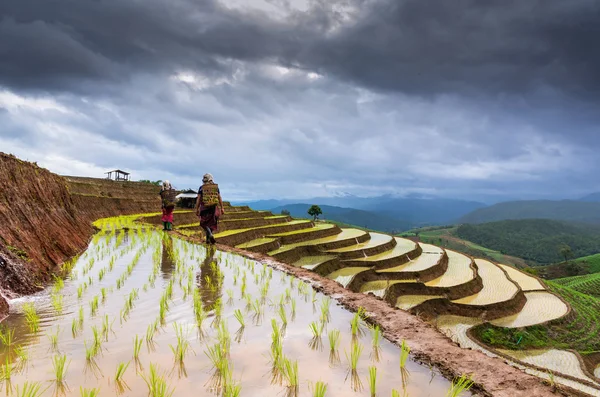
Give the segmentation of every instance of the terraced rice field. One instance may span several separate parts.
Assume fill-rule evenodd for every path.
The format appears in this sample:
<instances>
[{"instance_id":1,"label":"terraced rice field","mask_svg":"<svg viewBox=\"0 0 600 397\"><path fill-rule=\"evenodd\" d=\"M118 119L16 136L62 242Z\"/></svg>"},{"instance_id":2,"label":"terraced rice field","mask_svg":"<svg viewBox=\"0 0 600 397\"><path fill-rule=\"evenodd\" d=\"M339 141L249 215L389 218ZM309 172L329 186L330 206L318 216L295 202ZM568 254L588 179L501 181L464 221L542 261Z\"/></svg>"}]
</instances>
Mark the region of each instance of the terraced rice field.
<instances>
[{"instance_id":1,"label":"terraced rice field","mask_svg":"<svg viewBox=\"0 0 600 397\"><path fill-rule=\"evenodd\" d=\"M463 298L452 301L457 304L480 305L488 305L499 302L508 301L518 292L518 288L513 282L509 281L504 272L497 266L490 262L485 260L477 259L476 263L483 281L483 289L476 294Z\"/></svg>"},{"instance_id":2,"label":"terraced rice field","mask_svg":"<svg viewBox=\"0 0 600 397\"><path fill-rule=\"evenodd\" d=\"M257 262L183 241L150 229L117 230L123 225L134 226L125 220L98 222L107 229L95 236L86 253L63 267L67 276L37 295L11 302L12 312L3 323L0 359L3 364L1 384L10 396L10 390L23 390L24 385L39 387L41 394L13 394L18 397L47 396L211 396L288 396L311 395L317 381L327 386L327 396L355 396L391 395L393 389L414 397L431 397L445 395L451 384L437 373L408 359L405 369L411 376L403 376L400 371L400 349L387 341L359 317L336 305L335 301L317 292L308 284ZM376 368L376 391L369 390L369 367ZM353 370L344 353L354 351L355 347L360 347ZM356 320L360 333L352 336L350 324ZM328 344L329 332L338 334L333 345Z\"/></svg>"},{"instance_id":3,"label":"terraced rice field","mask_svg":"<svg viewBox=\"0 0 600 397\"><path fill-rule=\"evenodd\" d=\"M357 261L365 262L365 264L372 264L372 263L390 259L392 259L407 255L408 253L416 248L416 243L412 241L403 238L395 237L396 241L396 246L391 250L384 252L380 254L371 256L364 258L357 259Z\"/></svg>"},{"instance_id":4,"label":"terraced rice field","mask_svg":"<svg viewBox=\"0 0 600 397\"><path fill-rule=\"evenodd\" d=\"M278 243L279 247L268 254L291 264L320 272L329 268L337 269L327 276L344 286L349 286L355 291L370 293L384 298L397 307L417 313L430 310L435 314L436 299L443 305L448 305L450 311L456 315L434 315L432 321L440 330L464 347L480 350L493 355L467 336L467 331L474 326L486 326L481 319L491 310L501 310L503 303L507 308L507 315L491 322L497 329L518 330L561 318L568 312L568 306L548 289L540 280L506 265L498 265L482 259L473 259L462 254L427 244L419 243L403 238L389 236L350 228L340 229L320 223L315 227L308 221L284 221L277 225L279 232L274 234L269 231L270 225L261 236L261 228L253 228L257 233L248 234L248 241L236 242L238 248L252 250L265 244ZM577 308L587 323L573 325L573 339L579 342L595 338L593 322L595 306ZM563 384L595 395L596 391L588 385L580 384L563 376L557 371L555 378ZM526 361L515 358L511 365L524 368L540 377L548 378L545 372L529 368ZM446 253L449 265L443 274L437 275L445 268L438 266ZM217 235L217 239L240 229ZM420 246L422 254L413 253ZM332 232L329 236L315 238L327 233ZM235 214L230 219L235 226ZM294 250L299 247L310 247L302 250ZM580 280L568 280L574 284ZM407 274L394 276L403 272Z\"/></svg>"},{"instance_id":5,"label":"terraced rice field","mask_svg":"<svg viewBox=\"0 0 600 397\"><path fill-rule=\"evenodd\" d=\"M520 312L514 315L491 321L492 324L500 327L511 328L518 328L530 326L543 323L549 321L560 318L567 314L568 310L568 306L560 299L551 293L545 292L527 292L525 295L527 299L526 304Z\"/></svg>"},{"instance_id":6,"label":"terraced rice field","mask_svg":"<svg viewBox=\"0 0 600 397\"><path fill-rule=\"evenodd\" d=\"M408 263L394 267L385 269L377 270L378 273L387 273L410 272L419 272L430 268L438 264L442 257L444 251L440 248L426 244L420 244L423 249L422 254L414 259L411 259Z\"/></svg>"},{"instance_id":7,"label":"terraced rice field","mask_svg":"<svg viewBox=\"0 0 600 397\"><path fill-rule=\"evenodd\" d=\"M337 282L345 287L350 283L355 275L361 272L363 272L370 269L367 267L346 267L348 268L343 268L336 271L328 275L327 277Z\"/></svg>"},{"instance_id":8,"label":"terraced rice field","mask_svg":"<svg viewBox=\"0 0 600 397\"><path fill-rule=\"evenodd\" d=\"M516 282L523 291L532 291L545 290L545 288L539 280L529 275L525 274L510 266L500 264L499 266L508 273L509 277L515 282Z\"/></svg>"},{"instance_id":9,"label":"terraced rice field","mask_svg":"<svg viewBox=\"0 0 600 397\"><path fill-rule=\"evenodd\" d=\"M451 287L466 283L475 278L476 274L471 267L472 260L467 256L450 250L446 250L449 259L447 271L440 277L425 283L427 286L434 287Z\"/></svg>"},{"instance_id":10,"label":"terraced rice field","mask_svg":"<svg viewBox=\"0 0 600 397\"><path fill-rule=\"evenodd\" d=\"M571 277L554 280L552 281L565 286L582 293L598 297L600 297L600 273L596 273L594 274Z\"/></svg>"}]
</instances>

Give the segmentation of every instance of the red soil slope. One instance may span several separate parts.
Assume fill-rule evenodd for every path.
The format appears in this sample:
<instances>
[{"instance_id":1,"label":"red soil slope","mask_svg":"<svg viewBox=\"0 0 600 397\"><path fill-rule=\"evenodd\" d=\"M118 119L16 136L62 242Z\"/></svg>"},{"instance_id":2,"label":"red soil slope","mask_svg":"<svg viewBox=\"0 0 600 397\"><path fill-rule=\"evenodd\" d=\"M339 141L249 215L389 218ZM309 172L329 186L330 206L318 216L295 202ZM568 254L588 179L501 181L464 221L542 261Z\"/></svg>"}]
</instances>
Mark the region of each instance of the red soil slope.
<instances>
[{"instance_id":1,"label":"red soil slope","mask_svg":"<svg viewBox=\"0 0 600 397\"><path fill-rule=\"evenodd\" d=\"M12 156L0 152L0 240L0 315L7 306L4 297L12 297L18 294L32 293L48 280L55 265L78 253L87 244L89 237L93 231L88 219L78 212L72 200L64 179L34 164L22 161Z\"/></svg>"}]
</instances>

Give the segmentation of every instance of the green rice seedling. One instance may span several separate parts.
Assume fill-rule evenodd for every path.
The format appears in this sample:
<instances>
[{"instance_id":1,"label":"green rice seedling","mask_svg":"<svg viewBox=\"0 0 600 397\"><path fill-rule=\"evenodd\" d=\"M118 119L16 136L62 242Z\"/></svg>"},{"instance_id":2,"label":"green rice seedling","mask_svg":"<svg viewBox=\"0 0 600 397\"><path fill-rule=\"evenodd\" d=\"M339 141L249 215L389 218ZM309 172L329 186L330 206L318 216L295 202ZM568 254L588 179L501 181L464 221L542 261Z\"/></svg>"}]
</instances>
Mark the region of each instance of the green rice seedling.
<instances>
[{"instance_id":1,"label":"green rice seedling","mask_svg":"<svg viewBox=\"0 0 600 397\"><path fill-rule=\"evenodd\" d=\"M279 306L278 311L278 315L284 327L287 326L288 321L287 320L287 316L286 311L284 306Z\"/></svg>"},{"instance_id":2,"label":"green rice seedling","mask_svg":"<svg viewBox=\"0 0 600 397\"><path fill-rule=\"evenodd\" d=\"M67 370L69 365L67 362L67 356L63 355L59 356L58 355L53 357L52 362L53 360L53 366L55 377L55 381L60 384L60 383L64 383L66 375Z\"/></svg>"},{"instance_id":3,"label":"green rice seedling","mask_svg":"<svg viewBox=\"0 0 600 397\"><path fill-rule=\"evenodd\" d=\"M297 309L296 301L294 298L291 302L291 314L292 322L295 318L296 314L296 307Z\"/></svg>"},{"instance_id":4,"label":"green rice seedling","mask_svg":"<svg viewBox=\"0 0 600 397\"><path fill-rule=\"evenodd\" d=\"M84 321L84 311L83 307L79 307L78 316L79 325L80 329L83 327Z\"/></svg>"},{"instance_id":5,"label":"green rice seedling","mask_svg":"<svg viewBox=\"0 0 600 397\"><path fill-rule=\"evenodd\" d=\"M52 350L57 351L58 351L58 344L60 331L60 327L57 327L56 331L57 332L48 334L48 338L50 342L51 348Z\"/></svg>"},{"instance_id":6,"label":"green rice seedling","mask_svg":"<svg viewBox=\"0 0 600 397\"><path fill-rule=\"evenodd\" d=\"M282 361L282 370L284 379L286 380L288 389L298 390L299 385L298 366L298 362L289 360L287 357L284 357Z\"/></svg>"},{"instance_id":7,"label":"green rice seedling","mask_svg":"<svg viewBox=\"0 0 600 397\"><path fill-rule=\"evenodd\" d=\"M468 391L473 386L473 382L471 376L463 375L454 379L450 388L447 393L447 397L458 397L464 392Z\"/></svg>"},{"instance_id":8,"label":"green rice seedling","mask_svg":"<svg viewBox=\"0 0 600 397\"><path fill-rule=\"evenodd\" d=\"M58 314L62 314L63 310L63 296L59 294L53 294L51 297L51 302L54 309Z\"/></svg>"},{"instance_id":9,"label":"green rice seedling","mask_svg":"<svg viewBox=\"0 0 600 397\"><path fill-rule=\"evenodd\" d=\"M404 369L411 350L407 343L406 344L406 340L403 340L401 345L400 358L400 369Z\"/></svg>"},{"instance_id":10,"label":"green rice seedling","mask_svg":"<svg viewBox=\"0 0 600 397\"><path fill-rule=\"evenodd\" d=\"M99 300L98 296L95 296L90 303L91 315L91 316L95 316L97 313L99 306Z\"/></svg>"},{"instance_id":11,"label":"green rice seedling","mask_svg":"<svg viewBox=\"0 0 600 397\"><path fill-rule=\"evenodd\" d=\"M363 335L363 331L361 325L361 317L359 312L356 312L351 320L351 332L353 339L355 339Z\"/></svg>"},{"instance_id":12,"label":"green rice seedling","mask_svg":"<svg viewBox=\"0 0 600 397\"><path fill-rule=\"evenodd\" d=\"M77 337L77 336L79 333L79 329L80 329L78 320L75 318L73 318L71 327L72 333L73 338Z\"/></svg>"},{"instance_id":13,"label":"green rice seedling","mask_svg":"<svg viewBox=\"0 0 600 397\"><path fill-rule=\"evenodd\" d=\"M5 361L4 365L0 368L0 381L5 381L9 383L10 383L12 376L13 369L11 361L9 359L9 355L5 355Z\"/></svg>"},{"instance_id":14,"label":"green rice seedling","mask_svg":"<svg viewBox=\"0 0 600 397\"><path fill-rule=\"evenodd\" d=\"M101 288L101 294L102 302L103 304L106 300L107 296L107 289L104 287Z\"/></svg>"},{"instance_id":15,"label":"green rice seedling","mask_svg":"<svg viewBox=\"0 0 600 397\"><path fill-rule=\"evenodd\" d=\"M134 341L134 345L133 356L134 360L139 360L139 356L142 344L142 340L140 339L138 335L136 335L133 341Z\"/></svg>"},{"instance_id":16,"label":"green rice seedling","mask_svg":"<svg viewBox=\"0 0 600 397\"><path fill-rule=\"evenodd\" d=\"M83 397L96 397L99 395L100 389L96 388L90 389L84 389L81 385L80 387L80 396Z\"/></svg>"},{"instance_id":17,"label":"green rice seedling","mask_svg":"<svg viewBox=\"0 0 600 397\"><path fill-rule=\"evenodd\" d=\"M115 381L116 383L120 383L123 381L123 377L130 364L129 362L127 363L119 363L116 370L115 377Z\"/></svg>"},{"instance_id":18,"label":"green rice seedling","mask_svg":"<svg viewBox=\"0 0 600 397\"><path fill-rule=\"evenodd\" d=\"M363 350L363 346L359 343L358 342L354 342L351 346L350 355L346 350L346 356L348 360L351 372L352 371L357 371L358 362L359 360Z\"/></svg>"},{"instance_id":19,"label":"green rice seedling","mask_svg":"<svg viewBox=\"0 0 600 397\"><path fill-rule=\"evenodd\" d=\"M82 285L79 285L77 291L77 295L78 299L81 299L84 291L84 289Z\"/></svg>"},{"instance_id":20,"label":"green rice seedling","mask_svg":"<svg viewBox=\"0 0 600 397\"><path fill-rule=\"evenodd\" d=\"M109 332L112 330L112 325L109 321L109 317L110 316L106 315L103 317L102 324L102 335L105 341L108 341Z\"/></svg>"},{"instance_id":21,"label":"green rice seedling","mask_svg":"<svg viewBox=\"0 0 600 397\"><path fill-rule=\"evenodd\" d=\"M88 362L93 362L98 352L96 348L94 343L90 343L89 347L87 341L84 341L85 353L87 363Z\"/></svg>"},{"instance_id":22,"label":"green rice seedling","mask_svg":"<svg viewBox=\"0 0 600 397\"><path fill-rule=\"evenodd\" d=\"M175 361L181 365L183 365L187 354L191 349L189 341L187 340L188 334L182 325L179 325L176 323L173 324L176 334L177 344L174 348L171 344L170 347L175 357Z\"/></svg>"},{"instance_id":23,"label":"green rice seedling","mask_svg":"<svg viewBox=\"0 0 600 397\"><path fill-rule=\"evenodd\" d=\"M145 337L147 345L151 346L152 345L154 344L154 337L158 328L158 322L156 321L148 325L146 335Z\"/></svg>"},{"instance_id":24,"label":"green rice seedling","mask_svg":"<svg viewBox=\"0 0 600 397\"><path fill-rule=\"evenodd\" d=\"M340 332L337 328L333 330L329 331L328 336L329 344L330 348L330 352L334 352L338 349L340 342Z\"/></svg>"},{"instance_id":25,"label":"green rice seedling","mask_svg":"<svg viewBox=\"0 0 600 397\"><path fill-rule=\"evenodd\" d=\"M245 323L243 315L240 309L236 309L234 312L234 316L235 318L239 323L241 328L245 327Z\"/></svg>"},{"instance_id":26,"label":"green rice seedling","mask_svg":"<svg viewBox=\"0 0 600 397\"><path fill-rule=\"evenodd\" d=\"M98 328L95 326L92 327L93 340L93 344L94 348L97 352L101 352L102 340L102 335Z\"/></svg>"},{"instance_id":27,"label":"green rice seedling","mask_svg":"<svg viewBox=\"0 0 600 397\"><path fill-rule=\"evenodd\" d=\"M373 360L378 362L380 359L381 345L380 347L382 334L379 326L377 325L371 328L372 340L372 353L371 358L372 356Z\"/></svg>"},{"instance_id":28,"label":"green rice seedling","mask_svg":"<svg viewBox=\"0 0 600 397\"><path fill-rule=\"evenodd\" d=\"M19 367L24 368L29 361L29 353L27 349L25 347L21 346L16 346L14 350L14 351L19 362Z\"/></svg>"},{"instance_id":29,"label":"green rice seedling","mask_svg":"<svg viewBox=\"0 0 600 397\"><path fill-rule=\"evenodd\" d=\"M259 299L256 299L256 300L252 302L252 309L254 313L255 318L257 318L261 317L263 313L263 309Z\"/></svg>"},{"instance_id":30,"label":"green rice seedling","mask_svg":"<svg viewBox=\"0 0 600 397\"><path fill-rule=\"evenodd\" d=\"M325 323L329 322L330 318L330 309L331 299L330 297L326 297L322 300L320 309L321 311L321 320L324 324Z\"/></svg>"},{"instance_id":31,"label":"green rice seedling","mask_svg":"<svg viewBox=\"0 0 600 397\"><path fill-rule=\"evenodd\" d=\"M313 393L313 397L325 397L327 389L327 384L321 381L319 381L315 383Z\"/></svg>"},{"instance_id":32,"label":"green rice seedling","mask_svg":"<svg viewBox=\"0 0 600 397\"><path fill-rule=\"evenodd\" d=\"M0 326L0 340L2 343L2 345L6 347L9 352L10 352L14 342L14 336L15 332L14 330L4 326Z\"/></svg>"},{"instance_id":33,"label":"green rice seedling","mask_svg":"<svg viewBox=\"0 0 600 397\"><path fill-rule=\"evenodd\" d=\"M39 324L40 320L39 316L36 311L35 306L30 302L23 304L23 310L25 315L26 321L31 332L35 333L39 332L40 328Z\"/></svg>"},{"instance_id":34,"label":"green rice seedling","mask_svg":"<svg viewBox=\"0 0 600 397\"><path fill-rule=\"evenodd\" d=\"M309 328L311 331L313 335L313 338L320 338L322 334L323 328L324 328L322 323L319 322L319 323L313 321L309 324Z\"/></svg>"},{"instance_id":35,"label":"green rice seedling","mask_svg":"<svg viewBox=\"0 0 600 397\"><path fill-rule=\"evenodd\" d=\"M55 282L53 288L53 292L55 293L59 293L64 287L64 280L61 278L54 275L53 276Z\"/></svg>"},{"instance_id":36,"label":"green rice seedling","mask_svg":"<svg viewBox=\"0 0 600 397\"><path fill-rule=\"evenodd\" d=\"M41 397L47 389L42 389L42 384L39 382L25 382L22 386L18 385L16 386L15 393L16 397Z\"/></svg>"},{"instance_id":37,"label":"green rice seedling","mask_svg":"<svg viewBox=\"0 0 600 397\"><path fill-rule=\"evenodd\" d=\"M377 367L373 366L369 367L369 376L368 381L369 379L369 385L370 395L371 397L375 397L377 393L376 394L377 382Z\"/></svg>"}]
</instances>

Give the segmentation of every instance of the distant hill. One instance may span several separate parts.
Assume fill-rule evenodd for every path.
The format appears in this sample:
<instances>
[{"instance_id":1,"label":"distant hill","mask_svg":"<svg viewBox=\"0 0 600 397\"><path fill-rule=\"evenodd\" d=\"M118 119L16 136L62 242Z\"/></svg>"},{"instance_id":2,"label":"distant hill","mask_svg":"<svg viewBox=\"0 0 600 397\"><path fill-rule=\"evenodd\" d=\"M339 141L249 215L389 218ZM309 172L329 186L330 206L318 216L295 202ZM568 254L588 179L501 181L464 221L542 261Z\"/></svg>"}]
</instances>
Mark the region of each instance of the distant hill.
<instances>
[{"instance_id":1,"label":"distant hill","mask_svg":"<svg viewBox=\"0 0 600 397\"><path fill-rule=\"evenodd\" d=\"M542 200L534 201L517 201L500 203L489 207L478 209L460 218L458 223L471 223L475 224L505 220L532 219L550 219L557 220L600 224L600 202L589 202L569 200L558 201Z\"/></svg>"},{"instance_id":2,"label":"distant hill","mask_svg":"<svg viewBox=\"0 0 600 397\"><path fill-rule=\"evenodd\" d=\"M511 220L478 224L464 224L458 227L455 234L461 238L498 251L502 253L515 256L545 264L560 262L564 260L559 252L560 246L565 244L571 247L574 257L579 257L600 253L600 226L542 219L530 219L528 220Z\"/></svg>"},{"instance_id":3,"label":"distant hill","mask_svg":"<svg viewBox=\"0 0 600 397\"><path fill-rule=\"evenodd\" d=\"M265 200L250 202L236 202L235 205L248 205L255 210L267 210L292 204L305 203L316 204L322 207L327 206L356 209L376 213L385 216L409 222L412 227L455 223L461 217L477 209L485 207L485 204L479 202L438 198L421 198L415 197L401 198L388 195L366 198L348 195L333 197L326 197L297 200Z\"/></svg>"},{"instance_id":4,"label":"distant hill","mask_svg":"<svg viewBox=\"0 0 600 397\"><path fill-rule=\"evenodd\" d=\"M589 202L600 202L600 192L596 192L588 195L580 199L580 201Z\"/></svg>"},{"instance_id":5,"label":"distant hill","mask_svg":"<svg viewBox=\"0 0 600 397\"><path fill-rule=\"evenodd\" d=\"M572 260L570 260L566 263L563 262L543 267L539 269L541 276L547 279L555 279L596 273L600 273L600 254L593 255L582 257Z\"/></svg>"},{"instance_id":6,"label":"distant hill","mask_svg":"<svg viewBox=\"0 0 600 397\"><path fill-rule=\"evenodd\" d=\"M406 230L410 229L410 223L389 216L376 214L378 213L348 208L324 205L319 205L323 212L323 214L320 218L357 226L389 233L393 232L397 233ZM307 212L311 204L292 204L269 209L275 214L279 214L284 209L290 211L291 216L298 218L310 218Z\"/></svg>"}]
</instances>

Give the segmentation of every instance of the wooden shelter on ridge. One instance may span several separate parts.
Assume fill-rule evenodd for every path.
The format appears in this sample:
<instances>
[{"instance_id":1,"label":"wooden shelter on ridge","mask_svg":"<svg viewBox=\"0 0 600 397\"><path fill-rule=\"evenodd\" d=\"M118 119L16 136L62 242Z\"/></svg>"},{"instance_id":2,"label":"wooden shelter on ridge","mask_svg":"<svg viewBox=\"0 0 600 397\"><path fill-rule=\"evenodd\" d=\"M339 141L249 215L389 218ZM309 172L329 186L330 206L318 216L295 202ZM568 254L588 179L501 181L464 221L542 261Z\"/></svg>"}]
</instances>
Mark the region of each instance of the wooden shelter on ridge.
<instances>
[{"instance_id":1,"label":"wooden shelter on ridge","mask_svg":"<svg viewBox=\"0 0 600 397\"><path fill-rule=\"evenodd\" d=\"M198 194L193 190L185 190L176 196L177 200L178 199L177 203L179 207L186 208L194 208L195 206Z\"/></svg>"},{"instance_id":2,"label":"wooden shelter on ridge","mask_svg":"<svg viewBox=\"0 0 600 397\"><path fill-rule=\"evenodd\" d=\"M118 181L129 181L130 179L130 173L120 170L116 169L118 170L114 170L104 173L107 174L107 179ZM113 175L114 173L114 177L113 179Z\"/></svg>"}]
</instances>

